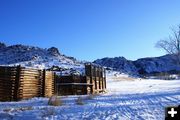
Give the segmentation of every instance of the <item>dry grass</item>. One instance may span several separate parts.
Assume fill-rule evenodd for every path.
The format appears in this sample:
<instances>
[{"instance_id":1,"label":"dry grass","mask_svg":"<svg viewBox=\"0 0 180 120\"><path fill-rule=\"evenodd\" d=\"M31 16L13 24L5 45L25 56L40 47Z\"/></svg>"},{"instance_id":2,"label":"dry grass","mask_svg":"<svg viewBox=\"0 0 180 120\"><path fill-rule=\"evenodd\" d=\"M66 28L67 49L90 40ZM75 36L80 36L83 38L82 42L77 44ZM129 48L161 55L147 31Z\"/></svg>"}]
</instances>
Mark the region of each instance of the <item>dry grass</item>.
<instances>
[{"instance_id":1,"label":"dry grass","mask_svg":"<svg viewBox=\"0 0 180 120\"><path fill-rule=\"evenodd\" d=\"M121 77L111 77L112 81L113 80L121 81L132 80L130 81L135 80L135 78L127 77L119 76Z\"/></svg>"},{"instance_id":2,"label":"dry grass","mask_svg":"<svg viewBox=\"0 0 180 120\"><path fill-rule=\"evenodd\" d=\"M108 93L108 91L107 90L103 90L102 93Z\"/></svg>"},{"instance_id":3,"label":"dry grass","mask_svg":"<svg viewBox=\"0 0 180 120\"><path fill-rule=\"evenodd\" d=\"M76 104L79 105L84 105L84 102L82 97L78 97L76 101Z\"/></svg>"},{"instance_id":4,"label":"dry grass","mask_svg":"<svg viewBox=\"0 0 180 120\"><path fill-rule=\"evenodd\" d=\"M9 112L13 109L7 108L3 110L5 112Z\"/></svg>"},{"instance_id":5,"label":"dry grass","mask_svg":"<svg viewBox=\"0 0 180 120\"><path fill-rule=\"evenodd\" d=\"M20 110L22 111L33 110L33 108L31 107L21 107Z\"/></svg>"},{"instance_id":6,"label":"dry grass","mask_svg":"<svg viewBox=\"0 0 180 120\"><path fill-rule=\"evenodd\" d=\"M54 96L56 95L52 96L49 98L48 105L57 106L62 106L63 104L62 100L56 96Z\"/></svg>"},{"instance_id":7,"label":"dry grass","mask_svg":"<svg viewBox=\"0 0 180 120\"><path fill-rule=\"evenodd\" d=\"M12 108L7 108L2 111L6 112L12 112L25 111L32 110L34 109L30 106L28 107L23 107L11 109Z\"/></svg>"}]
</instances>

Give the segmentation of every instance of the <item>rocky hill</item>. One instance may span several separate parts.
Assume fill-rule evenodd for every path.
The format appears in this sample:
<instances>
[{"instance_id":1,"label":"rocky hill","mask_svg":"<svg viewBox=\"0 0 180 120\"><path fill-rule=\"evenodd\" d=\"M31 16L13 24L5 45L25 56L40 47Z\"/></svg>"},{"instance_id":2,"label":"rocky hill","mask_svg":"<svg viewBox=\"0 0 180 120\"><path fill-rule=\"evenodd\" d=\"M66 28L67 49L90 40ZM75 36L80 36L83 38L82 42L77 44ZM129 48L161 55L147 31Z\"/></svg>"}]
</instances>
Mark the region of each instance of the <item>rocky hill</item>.
<instances>
[{"instance_id":1,"label":"rocky hill","mask_svg":"<svg viewBox=\"0 0 180 120\"><path fill-rule=\"evenodd\" d=\"M127 59L123 57L107 58L98 59L94 61L94 63L111 68L112 69L122 72L130 74L148 74L155 73L166 72L170 72L174 73L180 71L180 65L177 65L179 64L175 62L175 56L173 55L163 55L165 56L156 57L142 58L135 61L127 60Z\"/></svg>"},{"instance_id":2,"label":"rocky hill","mask_svg":"<svg viewBox=\"0 0 180 120\"><path fill-rule=\"evenodd\" d=\"M58 49L54 47L53 47L46 49L41 48L32 46L20 45L22 44L7 46L6 44L2 43L0 43L0 65L11 65L9 66L16 65L21 65L21 66L37 68L44 69L44 68L49 69L59 68L68 70L69 69L74 70L72 69L81 70L83 67L83 63L77 60L73 57L69 57L60 53Z\"/></svg>"}]
</instances>

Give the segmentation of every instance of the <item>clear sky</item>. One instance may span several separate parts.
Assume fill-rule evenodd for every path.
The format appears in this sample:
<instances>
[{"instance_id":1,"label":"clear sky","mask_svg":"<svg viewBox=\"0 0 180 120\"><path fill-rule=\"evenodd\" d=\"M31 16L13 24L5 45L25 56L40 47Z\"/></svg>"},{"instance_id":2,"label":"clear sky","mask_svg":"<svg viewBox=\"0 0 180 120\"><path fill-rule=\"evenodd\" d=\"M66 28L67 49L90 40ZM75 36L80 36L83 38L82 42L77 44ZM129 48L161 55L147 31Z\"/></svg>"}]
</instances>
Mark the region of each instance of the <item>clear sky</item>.
<instances>
[{"instance_id":1,"label":"clear sky","mask_svg":"<svg viewBox=\"0 0 180 120\"><path fill-rule=\"evenodd\" d=\"M164 52L154 48L155 43L160 39L167 37L171 31L169 28L174 25L180 24L180 0L0 0L0 41L9 44L7 45L17 44L21 44L37 46L44 48L48 48L52 46L59 48L60 52L69 56L73 56L80 60L87 60L91 61L98 58L107 57L123 56L129 59L133 60L144 57L148 57L159 56L165 54Z\"/></svg>"}]
</instances>

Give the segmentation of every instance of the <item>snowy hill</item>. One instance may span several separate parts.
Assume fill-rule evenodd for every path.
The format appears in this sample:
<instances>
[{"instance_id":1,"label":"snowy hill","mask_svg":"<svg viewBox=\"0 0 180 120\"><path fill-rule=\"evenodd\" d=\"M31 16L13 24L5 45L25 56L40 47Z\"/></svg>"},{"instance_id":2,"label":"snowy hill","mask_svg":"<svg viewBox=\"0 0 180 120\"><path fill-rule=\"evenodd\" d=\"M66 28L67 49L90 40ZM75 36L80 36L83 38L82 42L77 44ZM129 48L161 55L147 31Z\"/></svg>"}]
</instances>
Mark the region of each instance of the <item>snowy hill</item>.
<instances>
[{"instance_id":1,"label":"snowy hill","mask_svg":"<svg viewBox=\"0 0 180 120\"><path fill-rule=\"evenodd\" d=\"M145 74L149 73L166 72L176 72L180 70L180 66L175 62L175 56L171 55L167 55L159 57L145 58L139 59L135 61L131 61L126 59L127 58L121 57L109 58L105 58L99 59L94 61L94 63L104 66L112 68L115 70L126 73L131 74Z\"/></svg>"},{"instance_id":2,"label":"snowy hill","mask_svg":"<svg viewBox=\"0 0 180 120\"><path fill-rule=\"evenodd\" d=\"M94 63L104 66L109 67L114 69L112 70L116 70L121 72L124 73L132 74L137 73L137 71L136 66L132 63L134 62L126 59L127 58L121 57L116 57L114 58L105 58L99 59L94 61Z\"/></svg>"},{"instance_id":3,"label":"snowy hill","mask_svg":"<svg viewBox=\"0 0 180 120\"><path fill-rule=\"evenodd\" d=\"M54 47L48 48L50 49L45 49L37 47L21 45L17 45L7 46L3 43L0 43L0 65L19 65L27 67L39 68L42 69L47 68L51 68L56 66L60 67L64 69L76 69L81 70L83 67L83 63L75 59L76 58L66 56L60 53L58 49Z\"/></svg>"}]
</instances>

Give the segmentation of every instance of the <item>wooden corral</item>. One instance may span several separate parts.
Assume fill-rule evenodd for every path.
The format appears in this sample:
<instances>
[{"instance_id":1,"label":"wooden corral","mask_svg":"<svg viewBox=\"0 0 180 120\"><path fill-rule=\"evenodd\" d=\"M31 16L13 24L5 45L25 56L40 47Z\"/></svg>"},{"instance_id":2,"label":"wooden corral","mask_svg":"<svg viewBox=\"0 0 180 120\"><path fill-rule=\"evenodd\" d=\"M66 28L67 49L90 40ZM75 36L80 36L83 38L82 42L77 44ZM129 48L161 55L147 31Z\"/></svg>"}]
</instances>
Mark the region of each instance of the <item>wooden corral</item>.
<instances>
[{"instance_id":1,"label":"wooden corral","mask_svg":"<svg viewBox=\"0 0 180 120\"><path fill-rule=\"evenodd\" d=\"M55 80L56 82L56 94L61 95L79 95L90 94L99 93L105 91L106 87L106 83L105 70L103 67L97 66L90 64L85 64L85 76L73 76L75 75L67 76L56 76Z\"/></svg>"},{"instance_id":2,"label":"wooden corral","mask_svg":"<svg viewBox=\"0 0 180 120\"><path fill-rule=\"evenodd\" d=\"M56 82L56 93L59 95L78 95L89 94L91 93L91 89L92 85L91 83L87 83L86 81L86 77L84 76L75 76L71 75L73 76L62 76L58 77L57 75Z\"/></svg>"},{"instance_id":3,"label":"wooden corral","mask_svg":"<svg viewBox=\"0 0 180 120\"><path fill-rule=\"evenodd\" d=\"M87 64L85 64L85 68L86 80L87 82L92 84L92 93L98 93L103 92L106 88L106 73L104 68L99 66L93 65L89 63Z\"/></svg>"},{"instance_id":4,"label":"wooden corral","mask_svg":"<svg viewBox=\"0 0 180 120\"><path fill-rule=\"evenodd\" d=\"M8 67L0 66L0 101L15 101L23 99L26 99L34 97L49 97L53 95L54 93L54 73L50 71L41 70L28 68L23 67L19 66L15 67Z\"/></svg>"}]
</instances>

